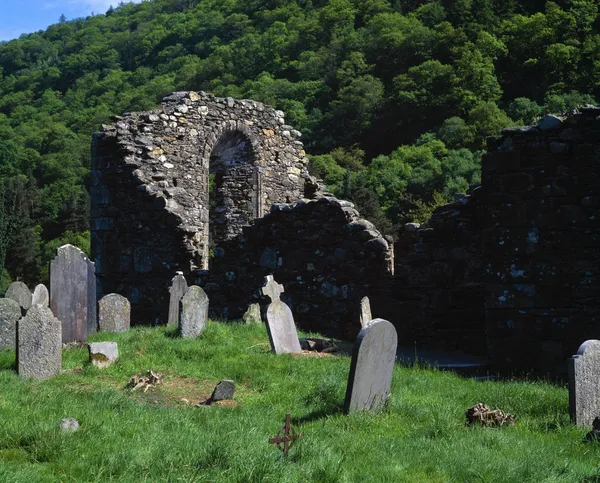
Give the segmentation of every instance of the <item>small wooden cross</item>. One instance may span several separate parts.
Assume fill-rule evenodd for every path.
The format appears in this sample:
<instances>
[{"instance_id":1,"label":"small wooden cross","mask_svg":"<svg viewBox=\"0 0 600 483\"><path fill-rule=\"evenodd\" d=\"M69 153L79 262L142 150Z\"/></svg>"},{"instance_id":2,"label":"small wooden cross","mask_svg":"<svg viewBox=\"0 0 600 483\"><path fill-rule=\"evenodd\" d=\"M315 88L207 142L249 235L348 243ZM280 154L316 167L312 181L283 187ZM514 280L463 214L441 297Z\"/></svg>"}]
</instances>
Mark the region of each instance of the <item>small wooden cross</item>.
<instances>
[{"instance_id":1,"label":"small wooden cross","mask_svg":"<svg viewBox=\"0 0 600 483\"><path fill-rule=\"evenodd\" d=\"M284 288L283 285L277 283L274 279L273 275L267 275L265 278L265 284L262 288L263 295L270 297L272 303L280 300L280 294L284 292Z\"/></svg>"},{"instance_id":2,"label":"small wooden cross","mask_svg":"<svg viewBox=\"0 0 600 483\"><path fill-rule=\"evenodd\" d=\"M268 439L270 444L276 444L278 448L283 452L286 457L289 450L297 439L298 439L304 435L304 433L298 435L295 430L291 425L291 414L287 412L285 425L279 430L277 437Z\"/></svg>"}]
</instances>

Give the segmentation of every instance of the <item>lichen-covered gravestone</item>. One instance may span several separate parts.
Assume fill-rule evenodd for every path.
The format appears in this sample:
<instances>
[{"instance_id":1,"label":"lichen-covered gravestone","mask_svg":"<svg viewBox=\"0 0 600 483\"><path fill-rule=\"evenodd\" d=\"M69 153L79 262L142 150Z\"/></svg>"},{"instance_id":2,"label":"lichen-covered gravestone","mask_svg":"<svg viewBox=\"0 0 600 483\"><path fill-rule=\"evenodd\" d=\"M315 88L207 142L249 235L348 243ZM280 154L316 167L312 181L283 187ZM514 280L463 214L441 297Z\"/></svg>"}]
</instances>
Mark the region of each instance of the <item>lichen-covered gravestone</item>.
<instances>
[{"instance_id":1,"label":"lichen-covered gravestone","mask_svg":"<svg viewBox=\"0 0 600 483\"><path fill-rule=\"evenodd\" d=\"M600 416L600 341L596 340L587 340L580 347L577 353L569 361L569 403L571 421L579 426L590 427L595 417Z\"/></svg>"},{"instance_id":2,"label":"lichen-covered gravestone","mask_svg":"<svg viewBox=\"0 0 600 483\"><path fill-rule=\"evenodd\" d=\"M247 310L244 314L242 318L243 322L247 324L262 323L260 309L260 304L254 303L249 306Z\"/></svg>"},{"instance_id":3,"label":"lichen-covered gravestone","mask_svg":"<svg viewBox=\"0 0 600 483\"><path fill-rule=\"evenodd\" d=\"M182 297L186 294L188 287L187 282L182 272L177 272L175 277L173 277L170 288L169 287L170 298L168 318L168 325L178 325L179 319L180 302Z\"/></svg>"},{"instance_id":4,"label":"lichen-covered gravestone","mask_svg":"<svg viewBox=\"0 0 600 483\"><path fill-rule=\"evenodd\" d=\"M94 266L80 249L72 245L64 245L59 248L56 256L52 261L50 267L50 306L54 314L62 323L62 332L63 342L86 341L88 332L95 332L96 323L95 296L95 278L93 274Z\"/></svg>"},{"instance_id":5,"label":"lichen-covered gravestone","mask_svg":"<svg viewBox=\"0 0 600 483\"><path fill-rule=\"evenodd\" d=\"M88 344L89 358L90 362L95 366L99 368L105 368L113 364L117 360L119 356L117 343L115 342L105 341L107 342L97 342Z\"/></svg>"},{"instance_id":6,"label":"lichen-covered gravestone","mask_svg":"<svg viewBox=\"0 0 600 483\"><path fill-rule=\"evenodd\" d=\"M41 380L50 378L60 373L62 361L61 322L53 315L50 309L39 304L30 308L25 316L17 322L17 339L18 343L17 358L17 372L22 377Z\"/></svg>"},{"instance_id":7,"label":"lichen-covered gravestone","mask_svg":"<svg viewBox=\"0 0 600 483\"><path fill-rule=\"evenodd\" d=\"M298 353L302 352L292 312L288 306L280 300L280 296L284 291L284 287L276 282L271 274L265 277L265 284L262 289L263 294L270 297L271 303L267 309L267 325L269 337L273 351L278 354L285 353Z\"/></svg>"},{"instance_id":8,"label":"lichen-covered gravestone","mask_svg":"<svg viewBox=\"0 0 600 483\"><path fill-rule=\"evenodd\" d=\"M179 327L179 335L184 338L197 337L202 333L207 323L209 301L208 297L202 288L194 285L190 287L185 295L181 299L180 304Z\"/></svg>"},{"instance_id":9,"label":"lichen-covered gravestone","mask_svg":"<svg viewBox=\"0 0 600 483\"><path fill-rule=\"evenodd\" d=\"M365 296L361 299L360 306L361 311L360 320L361 326L364 327L372 320L372 316L371 311L369 298Z\"/></svg>"},{"instance_id":10,"label":"lichen-covered gravestone","mask_svg":"<svg viewBox=\"0 0 600 483\"><path fill-rule=\"evenodd\" d=\"M397 344L397 334L395 328L390 322L383 319L374 319L365 326L360 332L355 343L351 364L345 400L345 408L347 412L366 410L378 410L384 407L390 393L393 369L396 358Z\"/></svg>"},{"instance_id":11,"label":"lichen-covered gravestone","mask_svg":"<svg viewBox=\"0 0 600 483\"><path fill-rule=\"evenodd\" d=\"M127 332L130 328L130 317L131 309L128 299L118 294L113 293L105 296L98 302L99 310L99 327L101 331L118 332Z\"/></svg>"},{"instance_id":12,"label":"lichen-covered gravestone","mask_svg":"<svg viewBox=\"0 0 600 483\"><path fill-rule=\"evenodd\" d=\"M35 288L32 297L32 305L38 305L49 306L49 294L48 290L44 284L38 284Z\"/></svg>"},{"instance_id":13,"label":"lichen-covered gravestone","mask_svg":"<svg viewBox=\"0 0 600 483\"><path fill-rule=\"evenodd\" d=\"M17 322L22 316L20 305L15 300L7 298L2 298L0 301L0 350L16 348L16 338Z\"/></svg>"},{"instance_id":14,"label":"lichen-covered gravestone","mask_svg":"<svg viewBox=\"0 0 600 483\"><path fill-rule=\"evenodd\" d=\"M5 293L5 297L16 301L24 311L28 310L31 306L32 302L32 295L29 289L26 284L20 281L17 281L10 284Z\"/></svg>"}]
</instances>

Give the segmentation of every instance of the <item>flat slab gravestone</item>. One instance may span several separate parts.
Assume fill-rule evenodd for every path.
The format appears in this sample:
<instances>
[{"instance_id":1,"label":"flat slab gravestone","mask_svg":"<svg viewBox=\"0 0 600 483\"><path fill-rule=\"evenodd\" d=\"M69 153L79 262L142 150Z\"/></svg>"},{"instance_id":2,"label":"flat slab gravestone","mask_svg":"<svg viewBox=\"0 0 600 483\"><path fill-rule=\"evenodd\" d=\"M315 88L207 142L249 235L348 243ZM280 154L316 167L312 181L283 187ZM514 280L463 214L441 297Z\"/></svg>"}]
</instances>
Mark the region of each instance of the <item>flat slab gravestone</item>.
<instances>
[{"instance_id":1,"label":"flat slab gravestone","mask_svg":"<svg viewBox=\"0 0 600 483\"><path fill-rule=\"evenodd\" d=\"M185 338L198 337L206 327L208 315L209 298L201 287L194 285L188 288L188 292L181 298L180 304L179 327L179 332L180 336Z\"/></svg>"},{"instance_id":2,"label":"flat slab gravestone","mask_svg":"<svg viewBox=\"0 0 600 483\"><path fill-rule=\"evenodd\" d=\"M280 296L284 291L283 286L277 283L271 274L265 277L265 284L262 289L263 294L270 297L272 302L267 309L267 325L269 337L273 351L277 354L288 353L298 353L302 352L292 312L288 306L280 300Z\"/></svg>"},{"instance_id":3,"label":"flat slab gravestone","mask_svg":"<svg viewBox=\"0 0 600 483\"><path fill-rule=\"evenodd\" d=\"M83 342L87 340L88 328L93 329L96 325L95 314L95 278L89 275L93 267L84 253L74 245L65 245L58 248L56 257L51 261L50 270L50 306L54 314L63 324L62 331L63 343L78 341ZM90 304L93 300L94 310L90 311ZM92 284L94 290L92 295Z\"/></svg>"},{"instance_id":4,"label":"flat slab gravestone","mask_svg":"<svg viewBox=\"0 0 600 483\"><path fill-rule=\"evenodd\" d=\"M49 296L49 292L45 285L39 283L35 288L32 297L32 305L42 305L48 307L50 299Z\"/></svg>"},{"instance_id":5,"label":"flat slab gravestone","mask_svg":"<svg viewBox=\"0 0 600 483\"><path fill-rule=\"evenodd\" d=\"M7 298L0 298L0 350L16 348L16 342L17 322L22 316L21 306L15 300Z\"/></svg>"},{"instance_id":6,"label":"flat slab gravestone","mask_svg":"<svg viewBox=\"0 0 600 483\"><path fill-rule=\"evenodd\" d=\"M62 362L62 350L61 323L52 313L50 309L39 304L30 308L25 316L17 322L17 339L18 343L17 356L17 372L21 377L42 380L50 378L60 373Z\"/></svg>"},{"instance_id":7,"label":"flat slab gravestone","mask_svg":"<svg viewBox=\"0 0 600 483\"><path fill-rule=\"evenodd\" d=\"M361 299L360 306L361 311L360 320L361 326L364 327L372 320L372 316L371 311L370 302L369 298L365 296Z\"/></svg>"},{"instance_id":8,"label":"flat slab gravestone","mask_svg":"<svg viewBox=\"0 0 600 483\"><path fill-rule=\"evenodd\" d=\"M168 325L178 325L179 321L180 302L182 297L188 292L188 284L182 272L177 272L173 278L169 289L170 297L168 320Z\"/></svg>"},{"instance_id":9,"label":"flat slab gravestone","mask_svg":"<svg viewBox=\"0 0 600 483\"><path fill-rule=\"evenodd\" d=\"M345 400L345 408L347 412L366 410L375 411L383 408L390 394L393 369L396 360L397 342L397 333L394 327L390 322L383 319L374 319L363 328L358 335L354 347Z\"/></svg>"},{"instance_id":10,"label":"flat slab gravestone","mask_svg":"<svg viewBox=\"0 0 600 483\"><path fill-rule=\"evenodd\" d=\"M595 417L600 416L600 341L596 340L587 340L580 347L576 355L569 359L568 369L569 375L569 409L572 422L583 427L591 427Z\"/></svg>"},{"instance_id":11,"label":"flat slab gravestone","mask_svg":"<svg viewBox=\"0 0 600 483\"><path fill-rule=\"evenodd\" d=\"M113 293L105 296L98 302L99 310L99 328L101 331L116 332L127 332L130 328L130 320L131 308L128 299L118 294Z\"/></svg>"},{"instance_id":12,"label":"flat slab gravestone","mask_svg":"<svg viewBox=\"0 0 600 483\"><path fill-rule=\"evenodd\" d=\"M5 293L5 298L9 298L16 301L25 311L31 307L32 301L32 295L29 289L26 284L20 281L17 281L10 284Z\"/></svg>"}]
</instances>

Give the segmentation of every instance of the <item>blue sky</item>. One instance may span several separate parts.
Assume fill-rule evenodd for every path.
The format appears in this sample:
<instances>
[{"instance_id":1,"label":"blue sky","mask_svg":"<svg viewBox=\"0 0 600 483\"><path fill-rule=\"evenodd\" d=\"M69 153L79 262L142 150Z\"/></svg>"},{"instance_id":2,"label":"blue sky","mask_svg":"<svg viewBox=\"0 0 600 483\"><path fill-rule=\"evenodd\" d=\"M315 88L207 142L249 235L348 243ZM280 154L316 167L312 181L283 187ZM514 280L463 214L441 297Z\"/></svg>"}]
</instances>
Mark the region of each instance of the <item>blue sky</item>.
<instances>
[{"instance_id":1,"label":"blue sky","mask_svg":"<svg viewBox=\"0 0 600 483\"><path fill-rule=\"evenodd\" d=\"M116 7L120 0L0 0L0 41L13 39L24 33L30 33L45 29L49 25L57 23L63 13L68 20L79 17L84 17L94 13L105 13L110 6ZM135 4L140 0L134 0Z\"/></svg>"}]
</instances>

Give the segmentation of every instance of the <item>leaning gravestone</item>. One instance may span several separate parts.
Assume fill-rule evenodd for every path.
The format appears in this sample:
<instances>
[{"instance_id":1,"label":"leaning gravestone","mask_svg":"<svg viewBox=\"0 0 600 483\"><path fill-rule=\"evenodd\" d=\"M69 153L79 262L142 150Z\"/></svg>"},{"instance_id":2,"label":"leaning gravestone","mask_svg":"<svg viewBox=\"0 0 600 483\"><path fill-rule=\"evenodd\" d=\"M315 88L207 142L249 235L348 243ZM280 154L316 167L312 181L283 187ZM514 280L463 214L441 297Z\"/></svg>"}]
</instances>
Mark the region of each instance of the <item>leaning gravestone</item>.
<instances>
[{"instance_id":1,"label":"leaning gravestone","mask_svg":"<svg viewBox=\"0 0 600 483\"><path fill-rule=\"evenodd\" d=\"M22 317L21 306L15 300L7 298L0 298L0 350L16 348L16 341L17 321Z\"/></svg>"},{"instance_id":2,"label":"leaning gravestone","mask_svg":"<svg viewBox=\"0 0 600 483\"><path fill-rule=\"evenodd\" d=\"M372 319L373 321L371 311L369 298L365 296L362 299L360 305L361 310L360 321L362 327L365 327Z\"/></svg>"},{"instance_id":3,"label":"leaning gravestone","mask_svg":"<svg viewBox=\"0 0 600 483\"><path fill-rule=\"evenodd\" d=\"M595 417L600 416L600 341L596 340L587 340L580 347L577 353L569 361L569 405L571 421L579 426L590 427Z\"/></svg>"},{"instance_id":4,"label":"leaning gravestone","mask_svg":"<svg viewBox=\"0 0 600 483\"><path fill-rule=\"evenodd\" d=\"M180 299L185 295L188 289L187 282L182 272L177 272L175 277L173 277L171 285L169 289L170 296L170 300L168 318L168 325L178 325L179 321Z\"/></svg>"},{"instance_id":5,"label":"leaning gravestone","mask_svg":"<svg viewBox=\"0 0 600 483\"><path fill-rule=\"evenodd\" d=\"M32 301L32 295L29 289L26 284L20 281L17 281L10 284L5 293L5 297L16 301L20 306L23 310L27 311L31 307Z\"/></svg>"},{"instance_id":6,"label":"leaning gravestone","mask_svg":"<svg viewBox=\"0 0 600 483\"><path fill-rule=\"evenodd\" d=\"M86 341L88 332L95 332L96 323L95 312L95 278L93 274L94 266L80 249L72 245L64 245L58 249L57 255L52 261L50 267L50 306L54 314L62 323L62 332L63 342Z\"/></svg>"},{"instance_id":7,"label":"leaning gravestone","mask_svg":"<svg viewBox=\"0 0 600 483\"><path fill-rule=\"evenodd\" d=\"M99 310L99 327L101 331L118 332L127 332L130 328L130 304L128 299L118 294L113 293L105 296L98 302Z\"/></svg>"},{"instance_id":8,"label":"leaning gravestone","mask_svg":"<svg viewBox=\"0 0 600 483\"><path fill-rule=\"evenodd\" d=\"M273 275L269 275L264 278L266 282L262 289L263 294L270 297L271 303L267 309L267 325L269 337L273 351L277 354L286 353L298 353L302 352L295 325L292 312L288 306L280 300L280 296L284 291L283 286L275 282Z\"/></svg>"},{"instance_id":9,"label":"leaning gravestone","mask_svg":"<svg viewBox=\"0 0 600 483\"><path fill-rule=\"evenodd\" d=\"M194 285L190 287L185 295L181 299L180 304L179 327L179 332L180 336L185 338L198 337L202 332L207 324L209 300L206 294L202 288Z\"/></svg>"},{"instance_id":10,"label":"leaning gravestone","mask_svg":"<svg viewBox=\"0 0 600 483\"><path fill-rule=\"evenodd\" d=\"M390 394L393 369L396 358L397 344L397 334L395 328L390 322L383 319L374 319L365 326L359 333L354 347L347 388L345 400L345 408L347 412L366 410L377 410L383 408Z\"/></svg>"},{"instance_id":11,"label":"leaning gravestone","mask_svg":"<svg viewBox=\"0 0 600 483\"><path fill-rule=\"evenodd\" d=\"M32 305L42 305L48 307L49 305L49 294L48 290L44 284L38 284L35 288L32 297Z\"/></svg>"},{"instance_id":12,"label":"leaning gravestone","mask_svg":"<svg viewBox=\"0 0 600 483\"><path fill-rule=\"evenodd\" d=\"M36 305L31 308L24 317L17 322L17 338L18 342L17 359L17 372L22 377L31 378L41 380L50 378L60 373L62 361L61 322L54 317L50 308L40 305Z\"/></svg>"}]
</instances>

